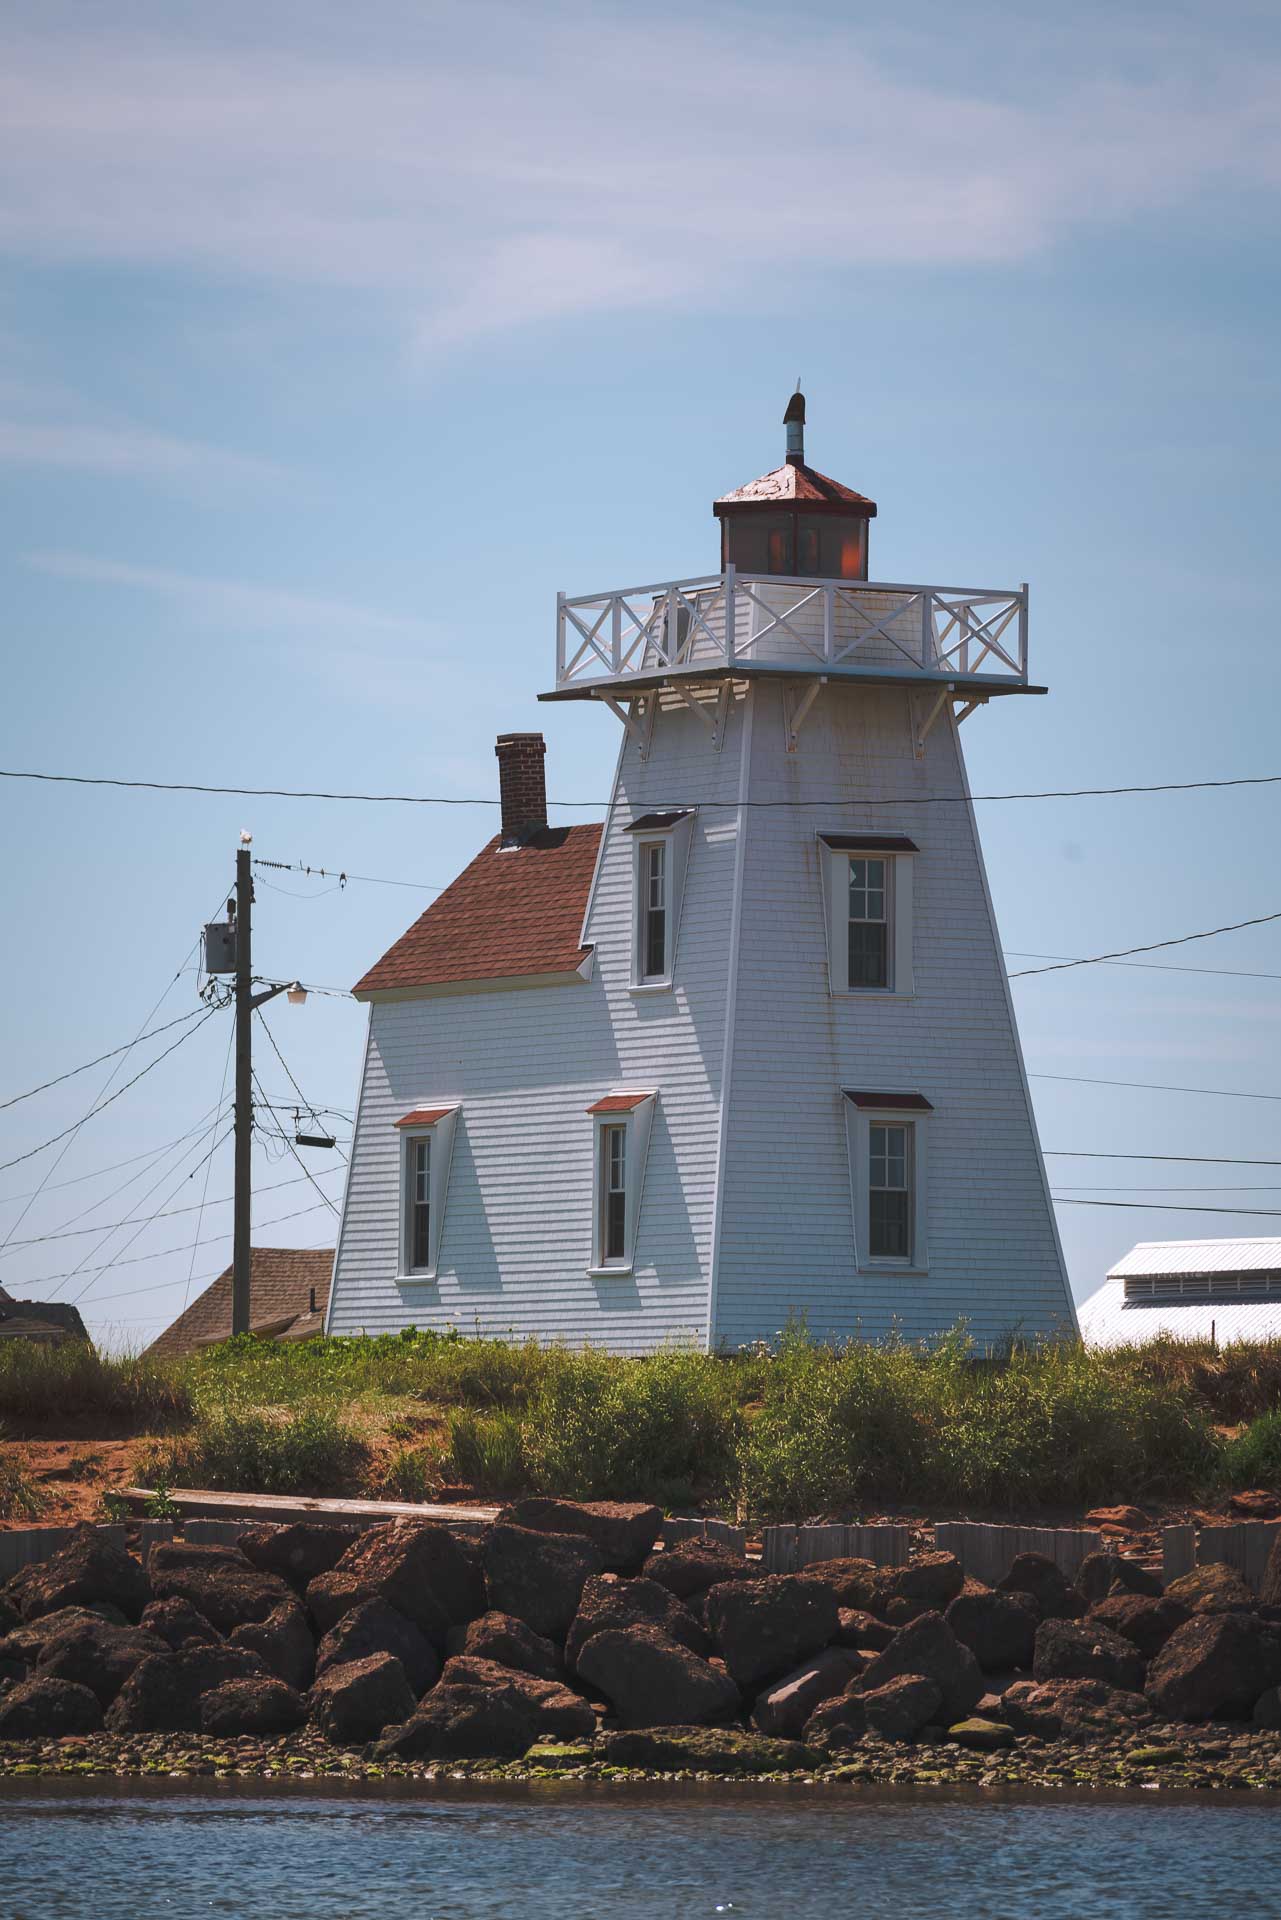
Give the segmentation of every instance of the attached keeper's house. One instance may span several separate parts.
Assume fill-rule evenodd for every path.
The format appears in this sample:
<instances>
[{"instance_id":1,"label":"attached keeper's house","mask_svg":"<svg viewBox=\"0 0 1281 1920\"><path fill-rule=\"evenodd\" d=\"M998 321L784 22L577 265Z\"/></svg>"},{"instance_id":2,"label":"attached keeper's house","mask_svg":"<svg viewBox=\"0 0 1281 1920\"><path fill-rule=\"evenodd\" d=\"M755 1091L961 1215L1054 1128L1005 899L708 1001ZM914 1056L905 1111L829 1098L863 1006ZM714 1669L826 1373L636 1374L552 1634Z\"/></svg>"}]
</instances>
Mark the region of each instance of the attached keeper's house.
<instances>
[{"instance_id":1,"label":"attached keeper's house","mask_svg":"<svg viewBox=\"0 0 1281 1920\"><path fill-rule=\"evenodd\" d=\"M869 584L866 552L875 503L805 464L802 396L788 403L786 463L714 504L722 546L716 574L559 600L555 685L541 698L584 703L622 728L614 790L603 825L548 825L542 736L518 732L498 738L501 831L354 989L371 1010L352 1161L327 1326L336 1333L447 1325L640 1351L670 1340L721 1348L772 1336L795 1314L817 1335L934 1335L964 1318L980 1341L1076 1329L961 755L960 724L993 702L1044 692L1027 681L1027 591Z\"/></svg>"},{"instance_id":2,"label":"attached keeper's house","mask_svg":"<svg viewBox=\"0 0 1281 1920\"><path fill-rule=\"evenodd\" d=\"M1281 1339L1281 1239L1274 1237L1172 1241L1139 1243L1110 1270L1102 1286L1080 1308L1081 1334L1087 1345L1109 1347L1141 1343L1159 1336L1224 1344Z\"/></svg>"}]
</instances>

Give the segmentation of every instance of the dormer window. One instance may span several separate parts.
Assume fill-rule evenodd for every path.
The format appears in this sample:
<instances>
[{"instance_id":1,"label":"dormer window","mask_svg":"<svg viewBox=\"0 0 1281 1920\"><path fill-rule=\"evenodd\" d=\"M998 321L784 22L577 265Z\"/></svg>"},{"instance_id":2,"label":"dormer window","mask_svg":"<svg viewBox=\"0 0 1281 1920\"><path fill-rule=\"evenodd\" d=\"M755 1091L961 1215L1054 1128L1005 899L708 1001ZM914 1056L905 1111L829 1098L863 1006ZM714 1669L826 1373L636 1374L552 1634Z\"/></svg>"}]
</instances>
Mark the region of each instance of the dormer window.
<instances>
[{"instance_id":1,"label":"dormer window","mask_svg":"<svg viewBox=\"0 0 1281 1920\"><path fill-rule=\"evenodd\" d=\"M459 1109L456 1103L416 1107L395 1123L401 1144L399 1275L405 1281L433 1281L436 1277L443 1231L454 1135Z\"/></svg>"},{"instance_id":2,"label":"dormer window","mask_svg":"<svg viewBox=\"0 0 1281 1920\"><path fill-rule=\"evenodd\" d=\"M831 993L907 997L914 992L913 941L913 873L917 844L902 834L820 833Z\"/></svg>"},{"instance_id":3,"label":"dormer window","mask_svg":"<svg viewBox=\"0 0 1281 1920\"><path fill-rule=\"evenodd\" d=\"M692 809L642 815L626 829L633 837L633 894L632 991L640 993L669 990L673 986L679 922L692 829Z\"/></svg>"}]
</instances>

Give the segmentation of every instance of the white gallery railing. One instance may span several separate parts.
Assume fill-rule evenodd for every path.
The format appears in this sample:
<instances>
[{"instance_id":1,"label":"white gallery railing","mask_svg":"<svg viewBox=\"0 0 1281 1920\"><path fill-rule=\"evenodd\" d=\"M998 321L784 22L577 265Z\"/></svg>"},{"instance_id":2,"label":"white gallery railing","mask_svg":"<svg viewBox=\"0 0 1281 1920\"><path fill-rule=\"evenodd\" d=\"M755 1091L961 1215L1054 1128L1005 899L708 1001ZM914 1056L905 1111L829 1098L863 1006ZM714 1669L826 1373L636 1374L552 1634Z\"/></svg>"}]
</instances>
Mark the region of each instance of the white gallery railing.
<instances>
[{"instance_id":1,"label":"white gallery railing","mask_svg":"<svg viewBox=\"0 0 1281 1920\"><path fill-rule=\"evenodd\" d=\"M838 668L877 674L906 672L1027 683L1027 585L1015 590L962 589L840 580L809 580L744 574L731 567L723 573L583 596L557 596L557 689L674 669L753 663Z\"/></svg>"}]
</instances>

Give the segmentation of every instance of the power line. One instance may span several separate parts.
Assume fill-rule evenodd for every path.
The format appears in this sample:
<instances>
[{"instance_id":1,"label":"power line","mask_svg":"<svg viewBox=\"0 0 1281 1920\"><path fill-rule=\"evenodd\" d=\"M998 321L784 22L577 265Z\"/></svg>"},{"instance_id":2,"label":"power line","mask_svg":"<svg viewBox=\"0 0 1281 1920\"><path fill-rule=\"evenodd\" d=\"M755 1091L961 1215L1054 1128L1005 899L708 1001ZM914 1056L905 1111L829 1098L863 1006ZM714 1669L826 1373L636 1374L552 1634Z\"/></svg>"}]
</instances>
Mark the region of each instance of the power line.
<instances>
[{"instance_id":1,"label":"power line","mask_svg":"<svg viewBox=\"0 0 1281 1920\"><path fill-rule=\"evenodd\" d=\"M205 1174L186 1284L184 1290L183 1309L184 1313L188 1303L197 1247L202 1229L209 1182L211 1176L213 1156L211 1151L205 1159ZM234 1019L230 1024L220 1088L218 1105L220 1110L226 1098L226 1088L235 1037L236 1025Z\"/></svg>"},{"instance_id":2,"label":"power line","mask_svg":"<svg viewBox=\"0 0 1281 1920\"><path fill-rule=\"evenodd\" d=\"M1043 1150L1043 1157L1099 1158L1110 1160L1161 1162L1183 1164L1264 1167L1272 1168L1281 1167L1281 1159L1252 1159L1229 1157L1114 1152L1095 1150Z\"/></svg>"},{"instance_id":3,"label":"power line","mask_svg":"<svg viewBox=\"0 0 1281 1920\"><path fill-rule=\"evenodd\" d=\"M1270 980L1281 980L1281 973L1234 969L1180 966L1167 963L1148 963L1103 957L1086 961L1074 956L1066 956L1005 948L1004 953L1012 956L1072 962L1076 964L1108 964L1144 970L1165 971L1186 974Z\"/></svg>"},{"instance_id":4,"label":"power line","mask_svg":"<svg viewBox=\"0 0 1281 1920\"><path fill-rule=\"evenodd\" d=\"M852 804L869 805L922 805L1125 796L1155 793L1200 791L1281 784L1281 774L1092 788L1030 791L975 795L906 795L871 798L847 795L809 801L672 800L669 804L727 808L790 809ZM261 788L52 773L40 771L0 769L0 778L121 789L236 797L263 797L423 806L494 807L502 804L497 796L472 797ZM610 803L602 800L552 800L549 805L567 810L598 809Z\"/></svg>"},{"instance_id":5,"label":"power line","mask_svg":"<svg viewBox=\"0 0 1281 1920\"><path fill-rule=\"evenodd\" d=\"M50 1182L40 1188L0 1196L0 1204L25 1198L36 1198L42 1193L52 1193L105 1176L110 1173L146 1160L156 1162L174 1148L206 1129L209 1117L207 1112L195 1126L182 1135L160 1147L149 1149L137 1155L61 1182Z\"/></svg>"},{"instance_id":6,"label":"power line","mask_svg":"<svg viewBox=\"0 0 1281 1920\"><path fill-rule=\"evenodd\" d=\"M1276 1193L1281 1192L1281 1185L1236 1185L1178 1186L1172 1187L1143 1185L1135 1183L1116 1185L1076 1185L1064 1191L1070 1193L1135 1192L1178 1193L1230 1192L1234 1193L1249 1192Z\"/></svg>"},{"instance_id":7,"label":"power line","mask_svg":"<svg viewBox=\"0 0 1281 1920\"><path fill-rule=\"evenodd\" d=\"M336 881L340 888L353 881L362 883L387 885L415 890L439 892L445 890L445 883L426 883L360 874L334 867L329 868L301 861L288 863L254 855L253 863L255 867ZM292 894L297 898L319 898L334 889L325 888L321 893L312 895Z\"/></svg>"},{"instance_id":8,"label":"power line","mask_svg":"<svg viewBox=\"0 0 1281 1920\"><path fill-rule=\"evenodd\" d=\"M100 1274L119 1266L144 1263L174 1254L186 1254L190 1252L191 1242L159 1250L153 1253L111 1260L94 1269L78 1268L59 1274L44 1275L24 1282L23 1286L39 1286L78 1277L84 1273ZM318 1202L303 1209L255 1223L254 1232L323 1210ZM230 1240L233 1235L229 1232L210 1236L196 1243L200 1246L211 1246ZM177 1278L165 1284L177 1285Z\"/></svg>"},{"instance_id":9,"label":"power line","mask_svg":"<svg viewBox=\"0 0 1281 1920\"><path fill-rule=\"evenodd\" d=\"M1281 1094L1190 1087L1166 1083L1137 1083L1118 1080L1054 1074L1040 1072L1031 1074L1027 1077L1066 1083L1097 1085L1138 1090L1171 1091L1202 1096L1227 1097L1275 1102L1281 1100ZM1135 1158L1148 1157L1136 1155Z\"/></svg>"},{"instance_id":10,"label":"power line","mask_svg":"<svg viewBox=\"0 0 1281 1920\"><path fill-rule=\"evenodd\" d=\"M99 1064L120 1054L130 1052L134 1046L168 1031L197 1017L201 1009L196 1007L176 1019L150 1031L136 1036L134 1040L109 1050L89 1061L27 1091L0 1102L0 1111L6 1110L58 1085Z\"/></svg>"},{"instance_id":11,"label":"power line","mask_svg":"<svg viewBox=\"0 0 1281 1920\"><path fill-rule=\"evenodd\" d=\"M203 1207L229 1204L235 1196L230 1194L216 1199L163 1210L148 1216L142 1221L128 1219L114 1223L98 1223L92 1226L67 1230L62 1229L21 1241L14 1241L9 1244L13 1251L67 1238L117 1231L126 1226L151 1224L158 1220L202 1211ZM298 1176L257 1189L260 1194L301 1183L312 1175ZM205 1158L211 1164L213 1154L231 1135L227 1132ZM341 1170L333 1166L315 1178L331 1177ZM200 1170L200 1163L183 1177L190 1179Z\"/></svg>"},{"instance_id":12,"label":"power line","mask_svg":"<svg viewBox=\"0 0 1281 1920\"><path fill-rule=\"evenodd\" d=\"M306 1107L309 1114L318 1115L323 1112L336 1112L337 1110L314 1108L307 1100L287 1063L261 1008L257 1010L260 1023L278 1060L302 1106ZM348 1160L334 1141L333 1150L337 1153L345 1166Z\"/></svg>"},{"instance_id":13,"label":"power line","mask_svg":"<svg viewBox=\"0 0 1281 1920\"><path fill-rule=\"evenodd\" d=\"M1281 920L1280 911L1196 933L1082 959L1063 960L1055 964L1015 971L1007 976L1011 979L1017 979L1119 960L1133 954L1150 952L1210 938L1229 932Z\"/></svg>"},{"instance_id":14,"label":"power line","mask_svg":"<svg viewBox=\"0 0 1281 1920\"><path fill-rule=\"evenodd\" d=\"M302 1172L312 1184L324 1203L337 1219L340 1210L318 1185L310 1170L302 1160L292 1138L282 1130L282 1135L289 1150ZM279 1115L267 1100L255 1071L251 1076L260 1098L279 1123Z\"/></svg>"},{"instance_id":15,"label":"power line","mask_svg":"<svg viewBox=\"0 0 1281 1920\"><path fill-rule=\"evenodd\" d=\"M1075 1199L1065 1195L1053 1194L1052 1198L1059 1204L1168 1212L1173 1211L1253 1217L1281 1217L1281 1209L1252 1209L1217 1206L1168 1205L1152 1202L1136 1202Z\"/></svg>"},{"instance_id":16,"label":"power line","mask_svg":"<svg viewBox=\"0 0 1281 1920\"><path fill-rule=\"evenodd\" d=\"M175 1041L123 1086L88 1110L79 1121L64 1129L36 1147L0 1165L0 1173L33 1157L70 1135L76 1134L84 1124L120 1098L203 1026L218 1009L210 1008L194 1027L190 1027Z\"/></svg>"}]
</instances>

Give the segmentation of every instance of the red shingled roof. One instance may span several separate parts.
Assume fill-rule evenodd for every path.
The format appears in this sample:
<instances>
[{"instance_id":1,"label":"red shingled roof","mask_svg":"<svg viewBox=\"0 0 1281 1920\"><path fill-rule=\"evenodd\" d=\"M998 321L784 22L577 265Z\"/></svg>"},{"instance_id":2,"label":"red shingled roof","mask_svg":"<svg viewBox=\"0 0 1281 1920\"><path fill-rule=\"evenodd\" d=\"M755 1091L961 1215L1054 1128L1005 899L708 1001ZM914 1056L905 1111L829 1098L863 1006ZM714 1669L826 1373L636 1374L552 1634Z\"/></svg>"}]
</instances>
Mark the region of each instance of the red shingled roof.
<instances>
[{"instance_id":1,"label":"red shingled roof","mask_svg":"<svg viewBox=\"0 0 1281 1920\"><path fill-rule=\"evenodd\" d=\"M503 849L497 835L352 990L358 995L480 980L568 972L577 969L589 950L581 945L581 927L602 829L599 823L548 829L523 846Z\"/></svg>"},{"instance_id":2,"label":"red shingled roof","mask_svg":"<svg viewBox=\"0 0 1281 1920\"><path fill-rule=\"evenodd\" d=\"M630 1112L646 1100L653 1097L652 1091L639 1091L604 1096L586 1110L589 1115Z\"/></svg>"},{"instance_id":3,"label":"red shingled roof","mask_svg":"<svg viewBox=\"0 0 1281 1920\"><path fill-rule=\"evenodd\" d=\"M724 507L774 506L792 504L822 505L858 510L870 517L876 514L875 502L837 481L803 464L788 463L715 500L713 510L718 516Z\"/></svg>"}]
</instances>

